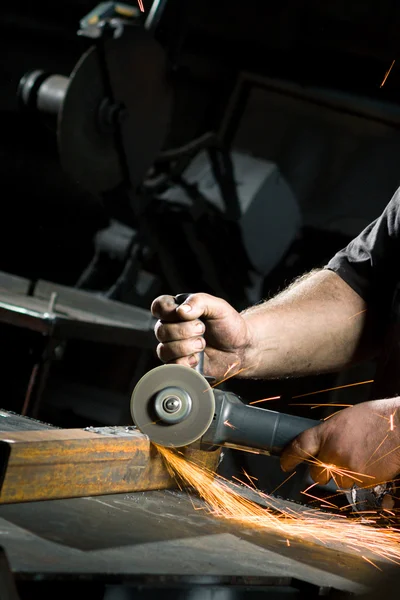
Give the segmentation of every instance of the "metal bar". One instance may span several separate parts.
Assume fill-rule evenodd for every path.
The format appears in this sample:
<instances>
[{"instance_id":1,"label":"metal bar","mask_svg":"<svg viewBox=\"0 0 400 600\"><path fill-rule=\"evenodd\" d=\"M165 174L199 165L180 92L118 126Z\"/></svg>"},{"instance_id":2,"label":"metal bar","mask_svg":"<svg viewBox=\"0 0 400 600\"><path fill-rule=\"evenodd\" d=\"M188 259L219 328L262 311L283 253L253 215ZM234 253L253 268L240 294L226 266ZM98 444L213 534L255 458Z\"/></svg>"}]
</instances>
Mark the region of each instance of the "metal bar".
<instances>
[{"instance_id":1,"label":"metal bar","mask_svg":"<svg viewBox=\"0 0 400 600\"><path fill-rule=\"evenodd\" d=\"M53 499L81 497L124 492L131 492L173 488L176 484L169 474L159 454L148 438L133 427L104 427L96 429L46 430L7 432L0 432L0 504ZM187 448L184 451L187 457L215 471L219 461L220 450L208 452Z\"/></svg>"},{"instance_id":2,"label":"metal bar","mask_svg":"<svg viewBox=\"0 0 400 600\"><path fill-rule=\"evenodd\" d=\"M149 322L142 328L121 324L116 325L104 323L100 320L91 322L72 317L52 316L0 302L0 322L28 329L46 335L53 334L60 339L78 339L125 346L132 346L150 348L154 347L153 323Z\"/></svg>"},{"instance_id":3,"label":"metal bar","mask_svg":"<svg viewBox=\"0 0 400 600\"><path fill-rule=\"evenodd\" d=\"M117 326L100 323L91 323L70 318L57 316L54 320L54 336L62 340L75 339L91 341L102 343L114 344L120 346L137 347L150 349L155 347L155 343L153 326L149 325L149 328L144 330L127 326Z\"/></svg>"},{"instance_id":4,"label":"metal bar","mask_svg":"<svg viewBox=\"0 0 400 600\"><path fill-rule=\"evenodd\" d=\"M59 343L58 340L48 336L46 345L39 366L36 383L34 387L33 401L28 413L28 414L34 418L38 417L42 396L48 381L52 364L55 354L55 350ZM27 408L28 411L29 404Z\"/></svg>"},{"instance_id":5,"label":"metal bar","mask_svg":"<svg viewBox=\"0 0 400 600\"><path fill-rule=\"evenodd\" d=\"M145 21L144 28L150 31L154 32L160 20L166 6L168 0L153 0L151 8Z\"/></svg>"},{"instance_id":6,"label":"metal bar","mask_svg":"<svg viewBox=\"0 0 400 600\"><path fill-rule=\"evenodd\" d=\"M36 382L38 374L40 367L40 362L36 362L33 367L31 373L28 384L25 396L23 405L21 411L22 416L27 416L28 411L30 404L33 392Z\"/></svg>"}]
</instances>

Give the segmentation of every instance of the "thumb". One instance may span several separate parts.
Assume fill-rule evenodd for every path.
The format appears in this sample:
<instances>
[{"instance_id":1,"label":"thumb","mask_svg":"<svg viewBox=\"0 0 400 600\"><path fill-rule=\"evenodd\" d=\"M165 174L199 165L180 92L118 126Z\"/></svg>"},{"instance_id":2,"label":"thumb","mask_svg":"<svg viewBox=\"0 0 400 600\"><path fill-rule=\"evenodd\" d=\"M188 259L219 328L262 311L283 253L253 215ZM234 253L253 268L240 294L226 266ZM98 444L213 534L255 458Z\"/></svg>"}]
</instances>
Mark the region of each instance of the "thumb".
<instances>
[{"instance_id":1,"label":"thumb","mask_svg":"<svg viewBox=\"0 0 400 600\"><path fill-rule=\"evenodd\" d=\"M293 471L294 468L305 460L309 460L317 456L320 449L321 440L318 430L318 425L303 432L292 441L282 452L280 461L281 467L283 471Z\"/></svg>"},{"instance_id":2,"label":"thumb","mask_svg":"<svg viewBox=\"0 0 400 600\"><path fill-rule=\"evenodd\" d=\"M196 293L190 295L183 303L178 306L176 310L180 317L186 320L192 320L200 318L208 319L212 320L225 319L228 317L232 317L233 313L237 314L233 307L224 300L205 293Z\"/></svg>"}]
</instances>

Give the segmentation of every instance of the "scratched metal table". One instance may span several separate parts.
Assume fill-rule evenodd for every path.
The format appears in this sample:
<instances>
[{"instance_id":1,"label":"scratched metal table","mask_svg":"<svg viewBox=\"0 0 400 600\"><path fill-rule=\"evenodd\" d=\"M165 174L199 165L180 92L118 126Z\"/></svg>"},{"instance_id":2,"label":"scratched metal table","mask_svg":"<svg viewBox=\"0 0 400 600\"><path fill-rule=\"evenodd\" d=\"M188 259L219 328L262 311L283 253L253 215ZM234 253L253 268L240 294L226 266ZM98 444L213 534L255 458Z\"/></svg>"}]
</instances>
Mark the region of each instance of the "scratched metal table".
<instances>
[{"instance_id":1,"label":"scratched metal table","mask_svg":"<svg viewBox=\"0 0 400 600\"><path fill-rule=\"evenodd\" d=\"M375 570L359 557L340 548L315 545L299 540L288 547L282 537L273 533L259 532L212 517L204 510L194 510L192 502L199 508L205 508L198 498L189 498L188 493L173 490L4 505L0 507L0 544L4 549L17 580L70 580L74 578L93 581L122 582L144 586L185 584L208 585L213 584L271 586L307 585L316 590L332 588L344 592L363 592ZM47 425L0 410L0 430L37 429ZM282 500L282 507L293 508L292 503Z\"/></svg>"},{"instance_id":2,"label":"scratched metal table","mask_svg":"<svg viewBox=\"0 0 400 600\"><path fill-rule=\"evenodd\" d=\"M36 417L40 407L41 398L48 379L50 369L57 346L69 340L81 340L142 349L142 358L137 362L137 380L143 375L143 362L155 346L154 329L155 320L149 310L121 303L87 292L41 280L37 281L33 289L29 281L0 271L0 322L9 325L38 333L37 349L21 412Z\"/></svg>"},{"instance_id":3,"label":"scratched metal table","mask_svg":"<svg viewBox=\"0 0 400 600\"><path fill-rule=\"evenodd\" d=\"M43 281L36 283L35 296L29 296L14 289L5 289L3 279L0 277L0 321L6 323L31 330L59 340L77 339L144 348L154 348L153 328L155 321L150 312L144 309L127 305L79 290Z\"/></svg>"}]
</instances>

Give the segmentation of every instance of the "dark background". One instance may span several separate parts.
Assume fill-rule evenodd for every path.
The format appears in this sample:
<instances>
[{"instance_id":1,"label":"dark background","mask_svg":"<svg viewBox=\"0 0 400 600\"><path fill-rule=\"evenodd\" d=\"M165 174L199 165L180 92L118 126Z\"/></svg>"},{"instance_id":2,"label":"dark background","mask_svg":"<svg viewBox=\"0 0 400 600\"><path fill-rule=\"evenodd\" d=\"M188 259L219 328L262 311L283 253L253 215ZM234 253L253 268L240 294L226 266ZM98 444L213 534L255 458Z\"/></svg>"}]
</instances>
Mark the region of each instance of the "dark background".
<instances>
[{"instance_id":1,"label":"dark background","mask_svg":"<svg viewBox=\"0 0 400 600\"><path fill-rule=\"evenodd\" d=\"M397 55L399 44L400 5L390 0L371 1L250 1L244 2L196 0L185 2L170 0L158 32L159 38L166 43L182 41L179 63L181 69L177 84L175 117L170 137L170 144L180 143L219 123L238 73L243 69L266 76L348 91L379 99L397 101L399 91L398 72L396 63L383 89L379 87L388 68ZM18 112L15 93L20 77L27 71L37 68L68 75L88 43L75 35L79 19L93 8L95 3L74 1L53 3L16 1L2 4L0 15L0 131L2 202L0 268L29 276L39 276L72 285L90 257L92 234L106 218L98 201L76 187L61 170L58 163L54 136L41 122Z\"/></svg>"},{"instance_id":2,"label":"dark background","mask_svg":"<svg viewBox=\"0 0 400 600\"><path fill-rule=\"evenodd\" d=\"M174 114L165 149L187 142L205 131L219 128L239 74L244 71L275 81L285 80L305 88L309 86L340 91L373 101L385 113L385 102L397 105L400 87L399 66L396 62L385 84L381 87L385 74L399 53L400 4L392 0L346 1L248 0L244 2L229 0L169 0L156 35L176 65ZM16 1L2 4L0 11L0 165L1 181L0 270L73 286L93 254L93 234L107 224L109 216L101 201L78 187L60 168L54 131L42 118L18 110L16 91L21 75L37 67L50 72L68 75L89 44L76 35L80 18L95 7L95 3L72 1L56 3ZM342 179L349 174L338 168L333 180L329 168L333 164L331 150L327 152L324 169L316 168L311 174L301 200L306 224L293 250L292 263L279 265L264 284L265 296L271 295L294 277L314 267L321 266L359 230L361 224L377 216L399 184L397 125L393 125L388 135L377 132L378 146L372 133L366 142L358 142L354 165L358 175L350 193L350 213L353 201L359 221L352 227L325 228L320 222L330 223L331 212L343 196ZM258 148L260 156L276 161L289 182L300 195L303 173L298 167L300 156L307 159L309 147L301 141L301 118L285 134L285 148L268 147L272 134L266 107L260 137L268 149ZM98 363L102 365L101 384L122 391L132 383L128 373L122 377L118 366L124 359L105 350L73 346L73 355L89 362L74 371L76 377L100 385ZM264 396L282 393L327 387L323 381L273 382L265 384L262 392ZM4 348L13 372L29 361L20 338L13 334L12 350ZM336 144L347 148L348 136L341 124L333 122ZM237 388L249 397L260 396L259 384L239 383ZM361 373L347 376L354 381ZM152 3L145 0L146 13ZM253 113L253 126L259 127ZM298 141L299 145L294 156L293 149ZM250 146L258 140L246 140Z\"/></svg>"}]
</instances>

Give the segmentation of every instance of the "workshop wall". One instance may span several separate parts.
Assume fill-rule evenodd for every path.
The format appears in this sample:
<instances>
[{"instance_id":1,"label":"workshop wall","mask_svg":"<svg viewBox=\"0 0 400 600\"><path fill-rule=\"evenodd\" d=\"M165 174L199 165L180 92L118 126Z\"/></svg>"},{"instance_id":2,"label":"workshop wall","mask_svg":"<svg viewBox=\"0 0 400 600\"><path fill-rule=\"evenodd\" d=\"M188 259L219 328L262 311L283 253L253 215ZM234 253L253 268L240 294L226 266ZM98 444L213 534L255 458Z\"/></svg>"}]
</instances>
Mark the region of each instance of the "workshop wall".
<instances>
[{"instance_id":1,"label":"workshop wall","mask_svg":"<svg viewBox=\"0 0 400 600\"><path fill-rule=\"evenodd\" d=\"M298 86L341 91L373 101L384 110L387 102L397 103L399 89L399 70L396 62L382 88L384 77L399 51L400 6L389 0L338 2L249 0L246 4L224 0L169 0L157 37L168 49L174 68L175 104L171 127L165 148L177 146L210 129L219 129L240 72L248 72L266 81L291 82ZM73 285L92 256L94 233L107 225L109 216L102 202L84 191L60 169L54 126L42 118L19 111L16 92L21 75L32 69L41 68L47 71L68 75L88 44L76 35L79 19L97 4L86 0L57 3L57 11L47 3L32 4L22 0L0 7L0 76L2 84L0 96L0 169L2 185L2 218L0 228L0 270L13 272L33 279L40 278ZM307 231L265 285L266 295L277 290L293 276L321 264L367 221L377 215L399 183L397 171L398 136L394 126L310 106L281 95L277 101L269 92L258 90L252 96L233 139L234 144L251 153L277 163L293 189L302 208ZM151 0L144 1L146 12L150 9Z\"/></svg>"},{"instance_id":2,"label":"workshop wall","mask_svg":"<svg viewBox=\"0 0 400 600\"><path fill-rule=\"evenodd\" d=\"M290 0L279 2L253 0L246 3L170 0L158 35L162 41L179 40L174 49L180 65L176 84L178 90L175 117L170 136L170 144L179 143L218 123L222 117L238 72L244 69L265 75L355 91L382 98L395 97L398 88L395 66L384 88L378 88L383 76L396 54L399 42L397 34L400 10L396 3L385 1L321 3L308 0L300 3ZM18 114L15 92L21 74L38 67L67 75L83 51L86 43L75 35L79 19L95 6L88 0L58 3L56 12L45 3L30 4L22 0L0 7L1 48L0 75L2 83L0 98L0 120L2 127L0 146L2 181L10 201L3 205L2 268L28 273L36 271L39 262L46 271L45 277L72 283L90 255L92 232L105 223L102 207L63 175L59 166L53 137L42 125ZM19 220L18 228L3 225ZM22 207L25 218L17 219ZM147 11L151 4L149 0L144 4Z\"/></svg>"}]
</instances>

